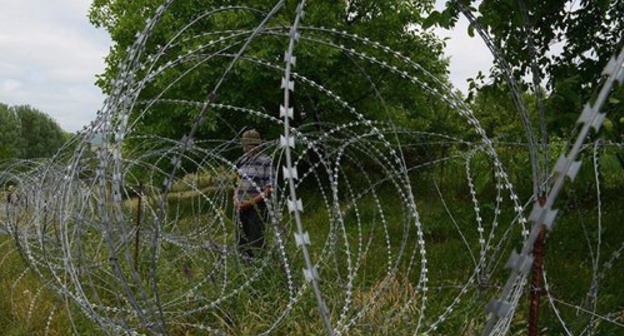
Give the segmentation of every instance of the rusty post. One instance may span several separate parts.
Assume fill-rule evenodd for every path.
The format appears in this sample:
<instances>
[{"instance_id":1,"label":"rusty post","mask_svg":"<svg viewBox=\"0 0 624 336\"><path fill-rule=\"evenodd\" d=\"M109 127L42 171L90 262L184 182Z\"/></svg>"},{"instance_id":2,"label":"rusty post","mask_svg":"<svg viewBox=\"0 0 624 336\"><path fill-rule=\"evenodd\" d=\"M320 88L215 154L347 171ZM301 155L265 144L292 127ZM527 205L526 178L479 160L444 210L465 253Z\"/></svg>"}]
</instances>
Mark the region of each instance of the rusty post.
<instances>
[{"instance_id":1,"label":"rusty post","mask_svg":"<svg viewBox=\"0 0 624 336\"><path fill-rule=\"evenodd\" d=\"M138 190L137 210L136 223L135 247L134 255L135 267L138 271L139 265L139 254L140 232L140 227L142 212L142 206L143 190L142 183L139 183Z\"/></svg>"},{"instance_id":2,"label":"rusty post","mask_svg":"<svg viewBox=\"0 0 624 336\"><path fill-rule=\"evenodd\" d=\"M529 323L529 327L528 336L538 336L539 313L542 291L543 264L545 244L545 237L546 231L544 225L540 224L540 230L533 247L533 253L534 259L532 271L532 279L530 287L530 300ZM538 200L540 205L542 206L546 203L546 198L543 194Z\"/></svg>"}]
</instances>

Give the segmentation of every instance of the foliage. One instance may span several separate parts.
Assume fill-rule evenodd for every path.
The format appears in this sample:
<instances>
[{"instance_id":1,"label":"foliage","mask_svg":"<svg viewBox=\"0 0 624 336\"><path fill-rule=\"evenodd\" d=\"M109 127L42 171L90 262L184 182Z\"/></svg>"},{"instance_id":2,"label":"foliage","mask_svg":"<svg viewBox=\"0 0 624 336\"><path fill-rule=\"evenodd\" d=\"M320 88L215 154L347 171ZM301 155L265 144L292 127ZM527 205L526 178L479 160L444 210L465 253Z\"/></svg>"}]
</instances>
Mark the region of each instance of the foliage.
<instances>
[{"instance_id":1,"label":"foliage","mask_svg":"<svg viewBox=\"0 0 624 336\"><path fill-rule=\"evenodd\" d=\"M0 104L0 159L7 159L20 157L24 148L23 142L20 133L20 124L16 114L8 105Z\"/></svg>"},{"instance_id":2,"label":"foliage","mask_svg":"<svg viewBox=\"0 0 624 336\"><path fill-rule=\"evenodd\" d=\"M0 104L0 159L29 159L45 157L51 157L67 140L68 136L53 119L44 113L26 105L22 106L9 106L4 104Z\"/></svg>"},{"instance_id":3,"label":"foliage","mask_svg":"<svg viewBox=\"0 0 624 336\"><path fill-rule=\"evenodd\" d=\"M0 266L4 272L0 280L0 329L3 335L67 335L71 334L92 335L103 335L96 325L79 314L81 313L77 307L69 305L45 285L34 271L30 270L15 245L15 241L9 236L3 233L0 237ZM76 322L72 318L77 318Z\"/></svg>"},{"instance_id":4,"label":"foliage","mask_svg":"<svg viewBox=\"0 0 624 336\"><path fill-rule=\"evenodd\" d=\"M431 291L424 315L419 309L420 296L416 294L419 272L399 267L394 277L387 277L387 255L385 234L375 207L375 202L370 195L360 200L361 210L357 216L353 209L344 211L349 223L361 223L344 227L354 247L359 229L366 248L354 260L361 259L360 270L354 281L353 303L349 314L365 311L348 333L356 335L372 335L411 334L416 330L416 320L422 313L428 326L453 304L453 312L433 335L478 334L483 331L484 307L490 299L498 294L507 274L503 263L513 246L502 246L497 256L503 260L495 269L490 282L467 287L468 293L458 296L474 269L470 255L479 253L478 237L474 221L475 213L472 202L434 194L418 202L425 234ZM275 241L270 241L266 264L243 265L232 256L227 268L228 294L244 284L261 267L259 276L252 285L221 301L217 307L170 322L170 334L186 334L201 333L196 329L185 327L185 323L201 324L235 335L256 335L265 331L275 322L288 303L288 283L276 250ZM8 335L44 334L49 328L49 334L99 334L98 326L92 322L74 305L61 299L41 283L41 279L28 270L10 237L0 235L0 265L7 275L0 279L0 307L0 328ZM549 237L551 252L546 255L550 295L564 302L586 307L592 272L592 258L588 248L597 242L596 208L572 199L559 224L568 229L553 231ZM159 266L169 268L162 270L161 288L177 288L201 282L212 269L205 267L205 261L190 260L169 244L164 244ZM323 330L312 293L309 288L272 334L303 334ZM330 259L322 266L323 294L337 320L345 299L345 281L332 271L346 269L345 254L336 252L336 259ZM624 302L617 270L622 267L622 259L617 259L601 283L597 311L602 317L607 312L619 312ZM305 221L316 224L310 227L311 240L318 243L326 239L330 229L329 219L322 209L323 201L319 195L310 195L309 207L321 211L305 211ZM221 277L180 299L197 301L199 305L222 296ZM624 232L611 225L604 225L602 248L605 262L620 246ZM388 224L401 223L402 212L390 190L378 190ZM586 326L587 315L573 307L559 306L560 312L576 335ZM556 335L565 333L561 323L548 304L544 303L541 327L545 333ZM617 223L623 212L616 199L606 198L603 207L603 223ZM509 334L524 334L526 329L528 299L522 299ZM185 233L193 232L198 219L183 211L178 230ZM287 246L293 269L302 269L300 253L294 244ZM597 334L616 334L622 330L619 326L606 322L595 326ZM414 319L396 319L393 314L411 299L415 300L407 306ZM484 225L488 230L495 215L484 203L481 210ZM399 239L404 233L401 225L388 225L390 239ZM512 209L505 208L498 220L501 224L511 222L514 216ZM141 272L149 271L149 249L143 249ZM180 198L176 207L191 208L194 200L190 198ZM93 278L96 286L107 286L108 278ZM512 237L520 237L518 225L511 227ZM296 283L303 283L303 275L298 272L294 275ZM454 206L447 212L442 204L443 200ZM221 257L206 252L205 259ZM472 244L467 248L460 234ZM483 197L478 188L479 199L486 200L491 197ZM451 214L461 230L452 223ZM320 250L323 244L312 245ZM342 244L338 243L333 247L339 249ZM199 223L208 219L201 216Z\"/></svg>"},{"instance_id":5,"label":"foliage","mask_svg":"<svg viewBox=\"0 0 624 336\"><path fill-rule=\"evenodd\" d=\"M218 11L187 28L163 54L160 62L175 61L177 55L185 55L217 39L225 39L226 43L218 45L163 71L158 77L143 88L142 99L150 99L156 97L182 99L203 103L231 61L231 54L235 54L252 31L277 2L272 0L251 0L234 2L222 0L218 1L177 1L172 4L152 33L145 47L146 54L156 54L188 23L214 8L227 5L249 6L260 12L243 9ZM311 40L322 40L349 48L355 47L355 42L338 35L303 29L301 42L297 47L297 73L331 90L354 108L370 118L387 120L387 111L407 111L423 119L429 118L418 113L424 110L434 112L426 95L417 88L399 80L386 69L375 67L340 50ZM315 1L308 4L304 22L306 26L329 27L370 38L406 55L444 81L446 76L446 61L442 60L442 44L430 33L415 33L414 29L422 20L422 13L431 9L433 1L427 0L410 1L400 0L382 1L359 0L355 1ZM285 6L267 26L270 30L256 37L217 94L215 102L254 109L278 118L282 92L279 87L283 71L266 67L252 61L251 57L281 66L282 57L288 41L288 27L292 22L296 2L287 2ZM142 30L146 19L152 16L162 0L119 1L111 0L95 0L90 11L90 19L95 26L106 28L115 44L106 60L108 69L99 77L98 85L110 94L110 83L120 73L119 64L127 55L127 49L135 40L135 32ZM138 119L139 111L134 111L134 131L143 134L151 134L178 139L191 128L199 111L197 107L168 106L154 106ZM296 125L315 122L320 131L324 130L318 121L338 123L354 119L324 93L312 88L295 91L293 99L297 116ZM241 116L231 112L207 115L208 121L198 132L198 138L230 138L246 124L252 124L267 138L276 138L281 132L266 121L250 115ZM358 45L357 49L375 55L378 51L369 46ZM384 106L375 96L377 92L384 98Z\"/></svg>"},{"instance_id":6,"label":"foliage","mask_svg":"<svg viewBox=\"0 0 624 336\"><path fill-rule=\"evenodd\" d=\"M468 8L476 18L476 22L491 36L494 44L511 68L514 78L521 83L525 91L533 80L530 74L536 75L538 79L546 79L546 88L548 95L546 103L546 114L549 130L559 135L569 134L569 125L574 123L584 104L590 100L600 86L601 72L613 54L619 52L623 45L621 32L624 28L624 0L577 1L559 0L554 1L522 0L515 1L509 0L460 0L447 2L447 6L442 12L434 12L425 22L430 25L436 24L447 28L455 25L459 14L458 2ZM610 112L607 135L612 140L621 141L624 128L621 99L611 99L606 109ZM500 68L495 66L490 76L494 79L494 86L498 86L505 81ZM619 87L614 97L622 97L623 91ZM474 35L475 26L470 25L469 34Z\"/></svg>"}]
</instances>

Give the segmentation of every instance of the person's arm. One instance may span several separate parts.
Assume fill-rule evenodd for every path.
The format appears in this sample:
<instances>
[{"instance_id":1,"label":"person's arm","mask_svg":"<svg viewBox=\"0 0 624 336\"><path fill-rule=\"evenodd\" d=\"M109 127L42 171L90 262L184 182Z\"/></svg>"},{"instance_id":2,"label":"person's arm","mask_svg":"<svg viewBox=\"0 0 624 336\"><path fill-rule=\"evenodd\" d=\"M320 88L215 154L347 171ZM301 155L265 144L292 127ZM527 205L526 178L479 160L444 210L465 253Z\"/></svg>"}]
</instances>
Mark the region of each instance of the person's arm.
<instances>
[{"instance_id":1,"label":"person's arm","mask_svg":"<svg viewBox=\"0 0 624 336\"><path fill-rule=\"evenodd\" d=\"M243 201L238 204L238 208L242 211L247 210L254 207L256 204L260 204L264 203L266 198L270 197L272 190L272 186L270 185L266 185L263 192L258 194L246 201Z\"/></svg>"}]
</instances>

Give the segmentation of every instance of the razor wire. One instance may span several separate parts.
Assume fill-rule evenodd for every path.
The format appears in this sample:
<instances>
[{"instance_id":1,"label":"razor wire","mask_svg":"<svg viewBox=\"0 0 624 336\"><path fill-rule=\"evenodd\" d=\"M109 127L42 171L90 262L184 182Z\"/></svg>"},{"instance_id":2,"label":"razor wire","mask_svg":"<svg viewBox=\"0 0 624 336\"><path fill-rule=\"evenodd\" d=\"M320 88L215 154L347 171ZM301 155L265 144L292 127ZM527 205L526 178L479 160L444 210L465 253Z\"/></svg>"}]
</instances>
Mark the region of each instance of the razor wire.
<instances>
[{"instance_id":1,"label":"razor wire","mask_svg":"<svg viewBox=\"0 0 624 336\"><path fill-rule=\"evenodd\" d=\"M556 200L563 186L566 176L573 182L580 169L581 162L576 160L585 138L593 127L596 132L600 129L607 113L600 111L616 81L622 84L624 80L624 48L617 57L612 57L602 73L607 77L593 105L587 102L577 122L582 125L575 142L567 155L563 154L557 162L553 170L557 177L548 195L544 206L534 202L533 209L529 218L533 223L531 234L524 244L520 253L513 252L509 260L508 265L512 272L505 286L500 300L492 300L487 309L491 313L484 334L488 335L499 333L503 334L507 331L508 322L513 315L514 301L508 299L523 286L515 286L518 282L524 280L533 262L531 254L533 245L543 224L550 231L553 227L558 211L551 208Z\"/></svg>"},{"instance_id":2,"label":"razor wire","mask_svg":"<svg viewBox=\"0 0 624 336\"><path fill-rule=\"evenodd\" d=\"M104 105L95 120L49 161L21 161L2 166L0 185L12 184L19 190L20 204L2 204L1 227L14 239L16 249L29 266L16 280L17 284L30 271L75 309L74 314L86 317L105 334L175 334L192 331L222 334L316 333L322 325L328 335L363 332L429 334L444 333L472 305L471 319L485 321L483 307L493 291L502 293L485 332L507 333L523 292L524 278L513 273L500 291L501 263L519 238L525 247L515 259L518 266L530 265L529 249L535 233L526 228L525 208L497 150L508 145L489 137L468 105L443 82L414 61L380 43L333 28L304 26L306 1L299 2L291 25L273 22L274 14L283 9L281 0L267 13L253 8L230 6L206 11L180 29L168 42L151 50L147 42L173 1L167 1L137 34ZM328 85L297 72L297 52L303 47L327 47L362 62L362 66L379 68L408 85L415 85L459 116L471 136L419 132L389 120L371 120ZM219 139L201 140L195 135L210 117L227 126L229 119L251 117L283 130L278 139L265 142L261 149L278 166L273 194L266 199L271 219L267 226L267 257L249 263L241 259L235 245L236 215L229 201L240 132L229 126L230 134ZM279 78L284 97L277 112L221 101L218 94L241 64ZM597 286L608 277L624 247L618 247L601 269L599 256L594 258L588 303L571 303L558 298L555 289L548 288L549 301L565 330L572 330L559 306L580 307L588 317L586 330L595 330L598 320L621 326L614 314L597 308ZM192 109L196 113L187 134L179 140L135 132L135 126L159 107ZM297 112L291 102L296 89L318 93L333 104L335 113L344 113L350 120L341 124L330 121L296 125ZM584 110L579 145L557 162L554 193L559 187L580 150L587 128L601 126L595 117L615 78L622 82L622 53L605 72L610 75L598 101ZM204 100L192 101L169 96L174 86L215 59L225 60L228 65ZM457 213L432 172L445 164L458 165L472 213ZM186 30L204 18L242 11L255 14L260 20L254 28L186 34ZM446 270L430 228L446 223L467 257L457 269ZM274 57L261 57L244 52L261 38L277 38L284 42L284 65L279 65ZM431 196L445 205L444 218L434 218L424 207L426 197L414 182L429 173L432 180ZM459 151L419 162L403 155L408 148L458 145ZM44 290L39 286L29 304L29 319ZM60 309L54 306L46 315L46 334ZM160 92L144 94L158 80L169 81ZM487 175L494 183L485 191L476 179ZM528 218L534 223L542 223L546 207ZM179 55L177 45L192 42L197 46ZM296 312L304 310L312 317L302 322ZM599 160L596 153L593 160L598 180ZM267 283L284 290L266 292ZM373 86L382 107L384 96ZM166 77L175 70L178 77Z\"/></svg>"},{"instance_id":3,"label":"razor wire","mask_svg":"<svg viewBox=\"0 0 624 336\"><path fill-rule=\"evenodd\" d=\"M534 192L537 195L543 192L538 188L543 185L540 182L544 180L545 168L542 167L543 163L543 158L538 155L538 144L531 121L529 117L526 105L523 101L519 87L512 70L510 66L500 50L495 45L491 37L467 6L461 2L456 0L452 0L453 3L476 30L494 57L495 61L499 66L509 87L515 105L520 115L520 119L524 128L529 148L533 176ZM531 43L530 29L527 29L529 44ZM523 8L523 2L519 1L520 7ZM531 44L531 52L536 51ZM542 126L544 121L542 118Z\"/></svg>"}]
</instances>

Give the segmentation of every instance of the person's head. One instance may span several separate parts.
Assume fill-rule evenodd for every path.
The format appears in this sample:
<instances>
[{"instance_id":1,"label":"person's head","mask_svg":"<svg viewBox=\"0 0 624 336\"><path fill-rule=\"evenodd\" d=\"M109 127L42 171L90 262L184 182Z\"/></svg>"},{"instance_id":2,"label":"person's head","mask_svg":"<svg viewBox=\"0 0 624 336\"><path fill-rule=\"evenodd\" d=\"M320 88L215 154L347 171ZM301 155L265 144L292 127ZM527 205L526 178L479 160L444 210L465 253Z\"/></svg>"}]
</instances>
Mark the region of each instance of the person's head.
<instances>
[{"instance_id":1,"label":"person's head","mask_svg":"<svg viewBox=\"0 0 624 336\"><path fill-rule=\"evenodd\" d=\"M251 129L244 132L241 138L241 144L245 153L249 152L253 150L258 146L261 144L262 140L260 134L255 129Z\"/></svg>"}]
</instances>

